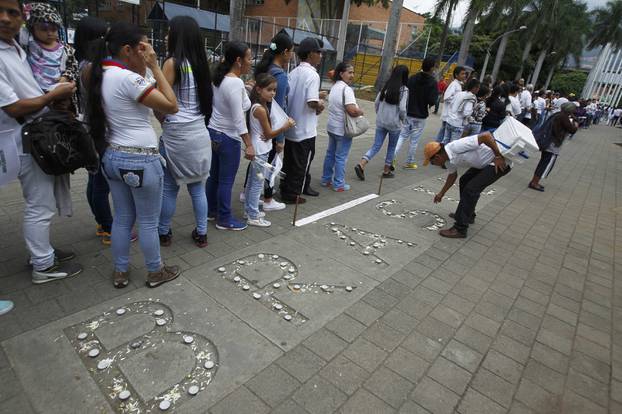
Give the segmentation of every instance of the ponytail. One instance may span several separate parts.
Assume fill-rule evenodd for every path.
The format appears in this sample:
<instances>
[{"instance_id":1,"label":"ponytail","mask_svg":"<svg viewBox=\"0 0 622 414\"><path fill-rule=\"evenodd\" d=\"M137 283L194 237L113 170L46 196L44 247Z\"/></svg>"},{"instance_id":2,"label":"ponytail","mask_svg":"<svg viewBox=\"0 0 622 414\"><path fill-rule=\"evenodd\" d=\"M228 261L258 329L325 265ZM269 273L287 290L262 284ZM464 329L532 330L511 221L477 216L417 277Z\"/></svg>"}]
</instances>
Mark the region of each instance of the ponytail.
<instances>
[{"instance_id":1,"label":"ponytail","mask_svg":"<svg viewBox=\"0 0 622 414\"><path fill-rule=\"evenodd\" d=\"M293 42L290 36L286 33L279 33L272 39L270 44L264 53L261 60L257 65L254 73L255 77L262 73L267 73L276 56L283 53L287 50L293 50Z\"/></svg>"},{"instance_id":2,"label":"ponytail","mask_svg":"<svg viewBox=\"0 0 622 414\"><path fill-rule=\"evenodd\" d=\"M214 72L213 83L218 88L224 79L225 75L231 71L231 69L238 58L243 59L246 53L249 48L247 44L242 42L232 41L234 42L228 42L224 47L224 58L217 66Z\"/></svg>"},{"instance_id":3,"label":"ponytail","mask_svg":"<svg viewBox=\"0 0 622 414\"><path fill-rule=\"evenodd\" d=\"M87 91L87 106L86 111L89 124L90 133L95 143L96 148L101 153L107 148L106 137L106 130L107 122L105 112L103 107L102 90L102 84L104 72L102 62L107 58L116 56L124 45L128 45L135 48L143 38L143 34L137 26L122 22L118 22L113 24L110 29L103 38L96 39L92 44L93 58L89 75Z\"/></svg>"},{"instance_id":4,"label":"ponytail","mask_svg":"<svg viewBox=\"0 0 622 414\"><path fill-rule=\"evenodd\" d=\"M97 150L101 155L107 146L105 141L106 121L102 98L101 87L103 79L103 71L102 62L109 54L106 45L106 41L103 37L95 40L91 44L92 56L93 60L90 66L90 71L88 79L87 94L87 103L86 112L89 125L89 130L95 144Z\"/></svg>"}]
</instances>

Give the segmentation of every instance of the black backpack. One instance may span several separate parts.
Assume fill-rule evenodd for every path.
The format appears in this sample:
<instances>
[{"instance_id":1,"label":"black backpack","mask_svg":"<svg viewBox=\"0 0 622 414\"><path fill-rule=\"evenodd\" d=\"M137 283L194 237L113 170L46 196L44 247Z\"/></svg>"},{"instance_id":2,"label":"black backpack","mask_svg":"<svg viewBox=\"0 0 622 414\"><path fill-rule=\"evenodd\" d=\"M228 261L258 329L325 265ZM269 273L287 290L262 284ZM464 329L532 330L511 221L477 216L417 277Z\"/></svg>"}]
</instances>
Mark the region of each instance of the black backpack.
<instances>
[{"instance_id":1,"label":"black backpack","mask_svg":"<svg viewBox=\"0 0 622 414\"><path fill-rule=\"evenodd\" d=\"M557 114L554 114L547 119L543 124L536 128L532 131L535 139L540 151L545 151L549 147L552 142L553 136L553 120Z\"/></svg>"},{"instance_id":2,"label":"black backpack","mask_svg":"<svg viewBox=\"0 0 622 414\"><path fill-rule=\"evenodd\" d=\"M79 121L68 111L51 110L36 118L30 123L24 124L22 134L25 153L30 153L42 170L49 175L60 175L71 173L80 168L85 168L91 171L97 170L99 163L99 157L92 138L83 123Z\"/></svg>"}]
</instances>

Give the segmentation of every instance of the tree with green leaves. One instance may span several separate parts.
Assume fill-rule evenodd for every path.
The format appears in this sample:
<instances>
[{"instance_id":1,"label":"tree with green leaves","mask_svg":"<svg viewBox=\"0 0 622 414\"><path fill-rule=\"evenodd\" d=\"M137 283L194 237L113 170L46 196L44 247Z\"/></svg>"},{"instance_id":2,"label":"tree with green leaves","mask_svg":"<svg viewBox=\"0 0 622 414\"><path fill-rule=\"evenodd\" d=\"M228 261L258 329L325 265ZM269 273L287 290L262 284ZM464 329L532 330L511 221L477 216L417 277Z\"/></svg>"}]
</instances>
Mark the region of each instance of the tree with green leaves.
<instances>
[{"instance_id":1,"label":"tree with green leaves","mask_svg":"<svg viewBox=\"0 0 622 414\"><path fill-rule=\"evenodd\" d=\"M441 36L439 49L437 59L437 66L440 66L446 43L449 31L449 27L451 20L452 14L458 4L458 0L437 0L434 16L437 17L443 14L446 14L445 21L443 28L443 31ZM442 76L442 73L439 75Z\"/></svg>"},{"instance_id":2,"label":"tree with green leaves","mask_svg":"<svg viewBox=\"0 0 622 414\"><path fill-rule=\"evenodd\" d=\"M489 9L491 4L490 0L470 0L469 5L465 19L457 63L459 65L465 65L474 33L475 25L476 21L485 11Z\"/></svg>"},{"instance_id":3,"label":"tree with green leaves","mask_svg":"<svg viewBox=\"0 0 622 414\"><path fill-rule=\"evenodd\" d=\"M610 42L615 48L622 48L622 0L609 0L605 7L595 9L592 14L593 18L593 23L592 30L590 34L590 41L588 45L589 48L605 45Z\"/></svg>"}]
</instances>

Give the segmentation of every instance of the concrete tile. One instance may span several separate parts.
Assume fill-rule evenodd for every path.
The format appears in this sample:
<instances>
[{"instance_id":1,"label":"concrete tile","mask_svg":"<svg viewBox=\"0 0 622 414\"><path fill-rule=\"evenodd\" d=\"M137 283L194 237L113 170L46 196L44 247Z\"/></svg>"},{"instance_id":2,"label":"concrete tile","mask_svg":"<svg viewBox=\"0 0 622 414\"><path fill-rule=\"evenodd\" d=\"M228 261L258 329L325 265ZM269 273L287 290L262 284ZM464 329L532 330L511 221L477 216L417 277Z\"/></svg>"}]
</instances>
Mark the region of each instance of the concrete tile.
<instances>
[{"instance_id":1,"label":"concrete tile","mask_svg":"<svg viewBox=\"0 0 622 414\"><path fill-rule=\"evenodd\" d=\"M455 340L451 340L447 346L446 346L441 355L451 361L463 368L472 373L476 371L483 357L483 355L461 343Z\"/></svg>"},{"instance_id":2,"label":"concrete tile","mask_svg":"<svg viewBox=\"0 0 622 414\"><path fill-rule=\"evenodd\" d=\"M407 400L409 394L414 387L414 384L398 375L391 370L381 367L373 373L371 377L364 383L364 387L385 402L397 409Z\"/></svg>"},{"instance_id":3,"label":"concrete tile","mask_svg":"<svg viewBox=\"0 0 622 414\"><path fill-rule=\"evenodd\" d=\"M440 343L447 343L454 334L455 333L455 329L432 317L429 316L417 325L416 329L424 335L436 340Z\"/></svg>"},{"instance_id":4,"label":"concrete tile","mask_svg":"<svg viewBox=\"0 0 622 414\"><path fill-rule=\"evenodd\" d=\"M430 338L417 331L415 331L406 338L402 344L404 348L430 362L433 361L442 349L442 344L438 341Z\"/></svg>"},{"instance_id":5,"label":"concrete tile","mask_svg":"<svg viewBox=\"0 0 622 414\"><path fill-rule=\"evenodd\" d=\"M522 403L536 412L543 413L563 412L562 409L562 405L561 396L550 393L540 386L527 379L522 379L516 394L515 398Z\"/></svg>"},{"instance_id":6,"label":"concrete tile","mask_svg":"<svg viewBox=\"0 0 622 414\"><path fill-rule=\"evenodd\" d=\"M405 335L407 335L411 333L419 322L419 321L398 309L394 308L383 316L381 320L383 323Z\"/></svg>"},{"instance_id":7,"label":"concrete tile","mask_svg":"<svg viewBox=\"0 0 622 414\"><path fill-rule=\"evenodd\" d=\"M287 400L271 412L271 414L308 414L308 411L307 411L295 402L292 400Z\"/></svg>"},{"instance_id":8,"label":"concrete tile","mask_svg":"<svg viewBox=\"0 0 622 414\"><path fill-rule=\"evenodd\" d=\"M454 338L463 343L467 345L477 351L481 354L485 354L490 346L492 341L492 338L471 327L466 325L462 325L458 330Z\"/></svg>"},{"instance_id":9,"label":"concrete tile","mask_svg":"<svg viewBox=\"0 0 622 414\"><path fill-rule=\"evenodd\" d=\"M362 384L368 377L369 375L365 370L343 356L339 355L328 364L320 371L320 375L342 391L351 396Z\"/></svg>"},{"instance_id":10,"label":"concrete tile","mask_svg":"<svg viewBox=\"0 0 622 414\"><path fill-rule=\"evenodd\" d=\"M410 400L408 400L402 406L398 412L398 414L430 414L430 411L429 411L417 404Z\"/></svg>"},{"instance_id":11,"label":"concrete tile","mask_svg":"<svg viewBox=\"0 0 622 414\"><path fill-rule=\"evenodd\" d=\"M499 335L495 341L492 346L493 349L507 356L520 364L525 364L529 357L531 350L529 347L507 336L503 335Z\"/></svg>"},{"instance_id":12,"label":"concrete tile","mask_svg":"<svg viewBox=\"0 0 622 414\"><path fill-rule=\"evenodd\" d=\"M476 374L470 386L474 389L501 405L508 408L511 403L515 385L501 378L484 368L481 368Z\"/></svg>"},{"instance_id":13,"label":"concrete tile","mask_svg":"<svg viewBox=\"0 0 622 414\"><path fill-rule=\"evenodd\" d=\"M566 374L568 370L569 358L565 355L545 345L536 342L532 349L531 357L535 360L548 367L562 374Z\"/></svg>"},{"instance_id":14,"label":"concrete tile","mask_svg":"<svg viewBox=\"0 0 622 414\"><path fill-rule=\"evenodd\" d=\"M429 370L427 375L431 378L458 394L462 394L466 388L471 378L471 374L467 371L450 361L441 357L436 360Z\"/></svg>"},{"instance_id":15,"label":"concrete tile","mask_svg":"<svg viewBox=\"0 0 622 414\"><path fill-rule=\"evenodd\" d=\"M389 352L393 351L402 341L405 337L405 335L387 325L383 322L376 322L367 329L362 335L362 337L373 343L382 349Z\"/></svg>"},{"instance_id":16,"label":"concrete tile","mask_svg":"<svg viewBox=\"0 0 622 414\"><path fill-rule=\"evenodd\" d=\"M530 359L523 374L523 377L541 386L552 393L561 395L564 387L564 375L561 374L553 370L533 359Z\"/></svg>"},{"instance_id":17,"label":"concrete tile","mask_svg":"<svg viewBox=\"0 0 622 414\"><path fill-rule=\"evenodd\" d=\"M457 405L459 400L459 396L444 386L427 377L425 377L416 387L411 396L411 399L424 408L433 413L438 414L449 414L453 413L454 409Z\"/></svg>"},{"instance_id":18,"label":"concrete tile","mask_svg":"<svg viewBox=\"0 0 622 414\"><path fill-rule=\"evenodd\" d=\"M363 297L363 301L379 310L384 313L388 311L396 305L399 301L399 299L395 297L390 295L384 291L376 288Z\"/></svg>"},{"instance_id":19,"label":"concrete tile","mask_svg":"<svg viewBox=\"0 0 622 414\"><path fill-rule=\"evenodd\" d=\"M516 384L520 379L523 367L522 365L504 355L494 350L490 350L486 356L482 365L484 367L501 377L505 379L511 383Z\"/></svg>"},{"instance_id":20,"label":"concrete tile","mask_svg":"<svg viewBox=\"0 0 622 414\"><path fill-rule=\"evenodd\" d=\"M421 377L422 377L429 366L428 362L416 355L400 347L390 354L385 363L386 366L408 380L414 383L418 382Z\"/></svg>"},{"instance_id":21,"label":"concrete tile","mask_svg":"<svg viewBox=\"0 0 622 414\"><path fill-rule=\"evenodd\" d=\"M500 333L504 335L508 336L524 344L524 345L531 346L531 345L535 339L537 332L528 328L526 328L512 321L505 321L502 326Z\"/></svg>"},{"instance_id":22,"label":"concrete tile","mask_svg":"<svg viewBox=\"0 0 622 414\"><path fill-rule=\"evenodd\" d=\"M367 326L371 325L375 321L383 315L383 312L366 303L362 301L358 301L344 312L363 324Z\"/></svg>"},{"instance_id":23,"label":"concrete tile","mask_svg":"<svg viewBox=\"0 0 622 414\"><path fill-rule=\"evenodd\" d=\"M324 366L325 362L318 356L302 345L300 345L285 354L276 361L278 365L299 381L304 382L310 378Z\"/></svg>"},{"instance_id":24,"label":"concrete tile","mask_svg":"<svg viewBox=\"0 0 622 414\"><path fill-rule=\"evenodd\" d=\"M34 414L35 412L29 403L26 397L22 394L18 394L7 400L3 401L0 405L0 414L13 414L17 413L22 414Z\"/></svg>"},{"instance_id":25,"label":"concrete tile","mask_svg":"<svg viewBox=\"0 0 622 414\"><path fill-rule=\"evenodd\" d=\"M272 364L248 381L245 386L264 401L271 407L275 407L281 403L300 386L300 382L277 365Z\"/></svg>"},{"instance_id":26,"label":"concrete tile","mask_svg":"<svg viewBox=\"0 0 622 414\"><path fill-rule=\"evenodd\" d=\"M609 381L611 370L610 365L580 352L573 352L572 356L570 359L570 365L574 370L587 375L601 382L606 383Z\"/></svg>"},{"instance_id":27,"label":"concrete tile","mask_svg":"<svg viewBox=\"0 0 622 414\"><path fill-rule=\"evenodd\" d=\"M465 320L465 324L491 337L496 336L497 332L500 327L499 323L477 313L473 313Z\"/></svg>"},{"instance_id":28,"label":"concrete tile","mask_svg":"<svg viewBox=\"0 0 622 414\"><path fill-rule=\"evenodd\" d=\"M325 329L321 329L305 340L303 343L306 347L327 361L332 359L344 349L347 345L347 343L331 332Z\"/></svg>"},{"instance_id":29,"label":"concrete tile","mask_svg":"<svg viewBox=\"0 0 622 414\"><path fill-rule=\"evenodd\" d=\"M387 352L370 342L362 338L359 338L345 349L343 355L368 371L372 371L387 357Z\"/></svg>"},{"instance_id":30,"label":"concrete tile","mask_svg":"<svg viewBox=\"0 0 622 414\"><path fill-rule=\"evenodd\" d=\"M330 382L319 376L315 376L308 381L292 395L292 399L311 414L321 414L334 411L347 400L346 394L333 386Z\"/></svg>"},{"instance_id":31,"label":"concrete tile","mask_svg":"<svg viewBox=\"0 0 622 414\"><path fill-rule=\"evenodd\" d=\"M430 316L438 320L455 329L457 329L462 323L467 316L463 314L448 307L441 304L436 307L430 314Z\"/></svg>"},{"instance_id":32,"label":"concrete tile","mask_svg":"<svg viewBox=\"0 0 622 414\"><path fill-rule=\"evenodd\" d=\"M469 387L458 408L458 412L461 414L479 414L484 412L491 414L502 414L506 413L506 409L473 389Z\"/></svg>"},{"instance_id":33,"label":"concrete tile","mask_svg":"<svg viewBox=\"0 0 622 414\"><path fill-rule=\"evenodd\" d=\"M609 399L609 388L607 384L599 382L585 375L571 369L570 368L566 383L567 388L584 397L602 406L607 406Z\"/></svg>"},{"instance_id":34,"label":"concrete tile","mask_svg":"<svg viewBox=\"0 0 622 414\"><path fill-rule=\"evenodd\" d=\"M338 316L326 325L326 329L334 333L346 341L351 342L360 334L365 330L365 325L362 324L348 315L343 314Z\"/></svg>"},{"instance_id":35,"label":"concrete tile","mask_svg":"<svg viewBox=\"0 0 622 414\"><path fill-rule=\"evenodd\" d=\"M247 389L242 386L237 389L223 399L210 409L210 413L215 414L222 414L235 412L241 414L252 414L269 413L269 407Z\"/></svg>"},{"instance_id":36,"label":"concrete tile","mask_svg":"<svg viewBox=\"0 0 622 414\"><path fill-rule=\"evenodd\" d=\"M564 413L573 414L580 414L584 413L597 414L603 414L607 413L607 409L594 403L587 399L571 391L567 391L564 395L561 404L561 408Z\"/></svg>"},{"instance_id":37,"label":"concrete tile","mask_svg":"<svg viewBox=\"0 0 622 414\"><path fill-rule=\"evenodd\" d=\"M365 414L388 413L394 412L394 410L387 404L369 392L363 389L359 389L340 409L339 414Z\"/></svg>"}]
</instances>

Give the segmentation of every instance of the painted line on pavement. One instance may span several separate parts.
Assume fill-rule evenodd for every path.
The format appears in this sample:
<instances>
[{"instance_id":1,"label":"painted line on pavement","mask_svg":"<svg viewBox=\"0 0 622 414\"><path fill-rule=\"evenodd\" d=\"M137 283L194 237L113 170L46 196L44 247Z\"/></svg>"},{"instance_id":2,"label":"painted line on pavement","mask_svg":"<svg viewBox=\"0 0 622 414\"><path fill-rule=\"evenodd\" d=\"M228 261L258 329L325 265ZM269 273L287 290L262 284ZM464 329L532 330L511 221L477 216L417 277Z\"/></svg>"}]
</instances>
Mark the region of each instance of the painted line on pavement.
<instances>
[{"instance_id":1,"label":"painted line on pavement","mask_svg":"<svg viewBox=\"0 0 622 414\"><path fill-rule=\"evenodd\" d=\"M379 194L368 194L368 195L358 198L337 206L317 213L303 219L296 221L296 227L300 227L311 223L346 210L368 201L379 197Z\"/></svg>"}]
</instances>

